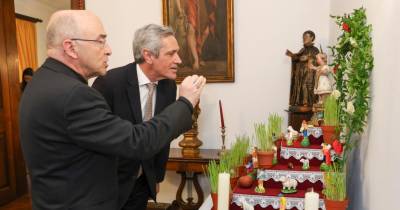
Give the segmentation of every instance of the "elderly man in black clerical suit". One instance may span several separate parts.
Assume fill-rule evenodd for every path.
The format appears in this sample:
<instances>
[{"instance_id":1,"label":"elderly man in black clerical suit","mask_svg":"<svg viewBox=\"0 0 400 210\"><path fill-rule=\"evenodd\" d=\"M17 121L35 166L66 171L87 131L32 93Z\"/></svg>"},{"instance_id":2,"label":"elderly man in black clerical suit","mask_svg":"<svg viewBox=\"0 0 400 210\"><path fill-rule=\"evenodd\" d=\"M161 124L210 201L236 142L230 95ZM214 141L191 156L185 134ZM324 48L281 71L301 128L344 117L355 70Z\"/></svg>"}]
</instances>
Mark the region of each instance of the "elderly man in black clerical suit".
<instances>
[{"instance_id":1,"label":"elderly man in black clerical suit","mask_svg":"<svg viewBox=\"0 0 400 210\"><path fill-rule=\"evenodd\" d=\"M75 10L77 11L59 11L51 16L47 29L47 52L49 57L39 69L30 83L24 91L20 104L20 136L23 151L32 180L32 204L34 210L62 210L66 209L81 210L109 210L118 209L118 193L117 158L138 159L144 160L152 157L168 145L172 139L191 128L191 118L193 106L197 104L205 81L204 77L194 76L188 77L182 82L179 93L179 99L174 102L150 120L135 125L112 114L108 105L99 92L87 85L87 80L92 77L106 74L108 57L112 52L106 41L106 33L100 20L92 12Z\"/></svg>"}]
</instances>

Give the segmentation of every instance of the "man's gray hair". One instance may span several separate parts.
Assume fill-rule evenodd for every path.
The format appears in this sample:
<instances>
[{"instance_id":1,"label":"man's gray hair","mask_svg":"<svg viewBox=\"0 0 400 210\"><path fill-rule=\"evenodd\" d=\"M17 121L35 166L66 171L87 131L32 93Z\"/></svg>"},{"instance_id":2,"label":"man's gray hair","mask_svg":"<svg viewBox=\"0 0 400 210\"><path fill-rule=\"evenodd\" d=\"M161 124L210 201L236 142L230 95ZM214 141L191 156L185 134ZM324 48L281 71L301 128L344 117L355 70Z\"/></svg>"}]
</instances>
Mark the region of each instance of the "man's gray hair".
<instances>
[{"instance_id":1,"label":"man's gray hair","mask_svg":"<svg viewBox=\"0 0 400 210\"><path fill-rule=\"evenodd\" d=\"M174 36L174 32L172 28L167 26L163 26L154 24L150 24L138 29L135 33L133 43L132 43L135 62L140 64L144 62L144 58L142 53L143 49L147 49L154 55L157 57L159 56L159 52L162 46L162 38L170 36Z\"/></svg>"}]
</instances>

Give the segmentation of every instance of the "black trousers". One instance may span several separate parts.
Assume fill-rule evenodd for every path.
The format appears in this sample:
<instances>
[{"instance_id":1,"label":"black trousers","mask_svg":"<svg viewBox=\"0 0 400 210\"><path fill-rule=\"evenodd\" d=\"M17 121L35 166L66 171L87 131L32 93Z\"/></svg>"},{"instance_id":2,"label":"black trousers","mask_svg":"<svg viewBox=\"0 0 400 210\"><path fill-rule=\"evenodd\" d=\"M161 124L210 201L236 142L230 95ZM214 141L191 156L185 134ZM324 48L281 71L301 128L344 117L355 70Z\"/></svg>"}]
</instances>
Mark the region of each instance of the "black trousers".
<instances>
[{"instance_id":1,"label":"black trousers","mask_svg":"<svg viewBox=\"0 0 400 210\"><path fill-rule=\"evenodd\" d=\"M121 210L146 210L149 197L150 197L150 191L146 178L144 174L142 174L136 181L127 201L124 205Z\"/></svg>"}]
</instances>

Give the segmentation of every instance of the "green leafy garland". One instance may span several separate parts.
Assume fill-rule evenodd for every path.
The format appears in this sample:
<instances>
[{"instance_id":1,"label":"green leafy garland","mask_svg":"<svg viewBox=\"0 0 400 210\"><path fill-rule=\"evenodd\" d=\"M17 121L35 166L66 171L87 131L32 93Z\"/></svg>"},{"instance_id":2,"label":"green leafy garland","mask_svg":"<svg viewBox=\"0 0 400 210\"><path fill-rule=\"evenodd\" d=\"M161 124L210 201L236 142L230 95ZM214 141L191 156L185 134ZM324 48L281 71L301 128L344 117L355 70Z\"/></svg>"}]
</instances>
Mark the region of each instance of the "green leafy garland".
<instances>
[{"instance_id":1,"label":"green leafy garland","mask_svg":"<svg viewBox=\"0 0 400 210\"><path fill-rule=\"evenodd\" d=\"M336 88L340 93L338 100L339 105L339 109L340 124L342 128L342 134L346 147L344 157L345 161L348 155L357 143L357 141L351 138L353 134L361 134L364 129L369 111L370 93L370 75L373 68L372 41L371 34L372 28L371 24L367 24L366 14L364 8L354 10L352 14L341 16L332 16L336 21L337 25L342 28L343 32L338 38L338 44L330 48L334 57L332 66L334 66L333 71L335 72Z\"/></svg>"}]
</instances>

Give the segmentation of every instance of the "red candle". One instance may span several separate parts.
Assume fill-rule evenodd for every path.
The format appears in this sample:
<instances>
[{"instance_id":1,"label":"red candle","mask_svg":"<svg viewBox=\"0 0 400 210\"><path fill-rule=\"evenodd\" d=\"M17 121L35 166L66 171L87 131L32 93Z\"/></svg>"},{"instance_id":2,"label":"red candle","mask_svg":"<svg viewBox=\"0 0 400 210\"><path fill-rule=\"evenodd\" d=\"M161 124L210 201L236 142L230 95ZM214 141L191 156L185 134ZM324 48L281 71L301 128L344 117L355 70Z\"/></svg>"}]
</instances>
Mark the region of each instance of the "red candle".
<instances>
[{"instance_id":1,"label":"red candle","mask_svg":"<svg viewBox=\"0 0 400 210\"><path fill-rule=\"evenodd\" d=\"M224 122L223 111L221 101L220 99L219 102L220 114L221 128L225 128Z\"/></svg>"}]
</instances>

